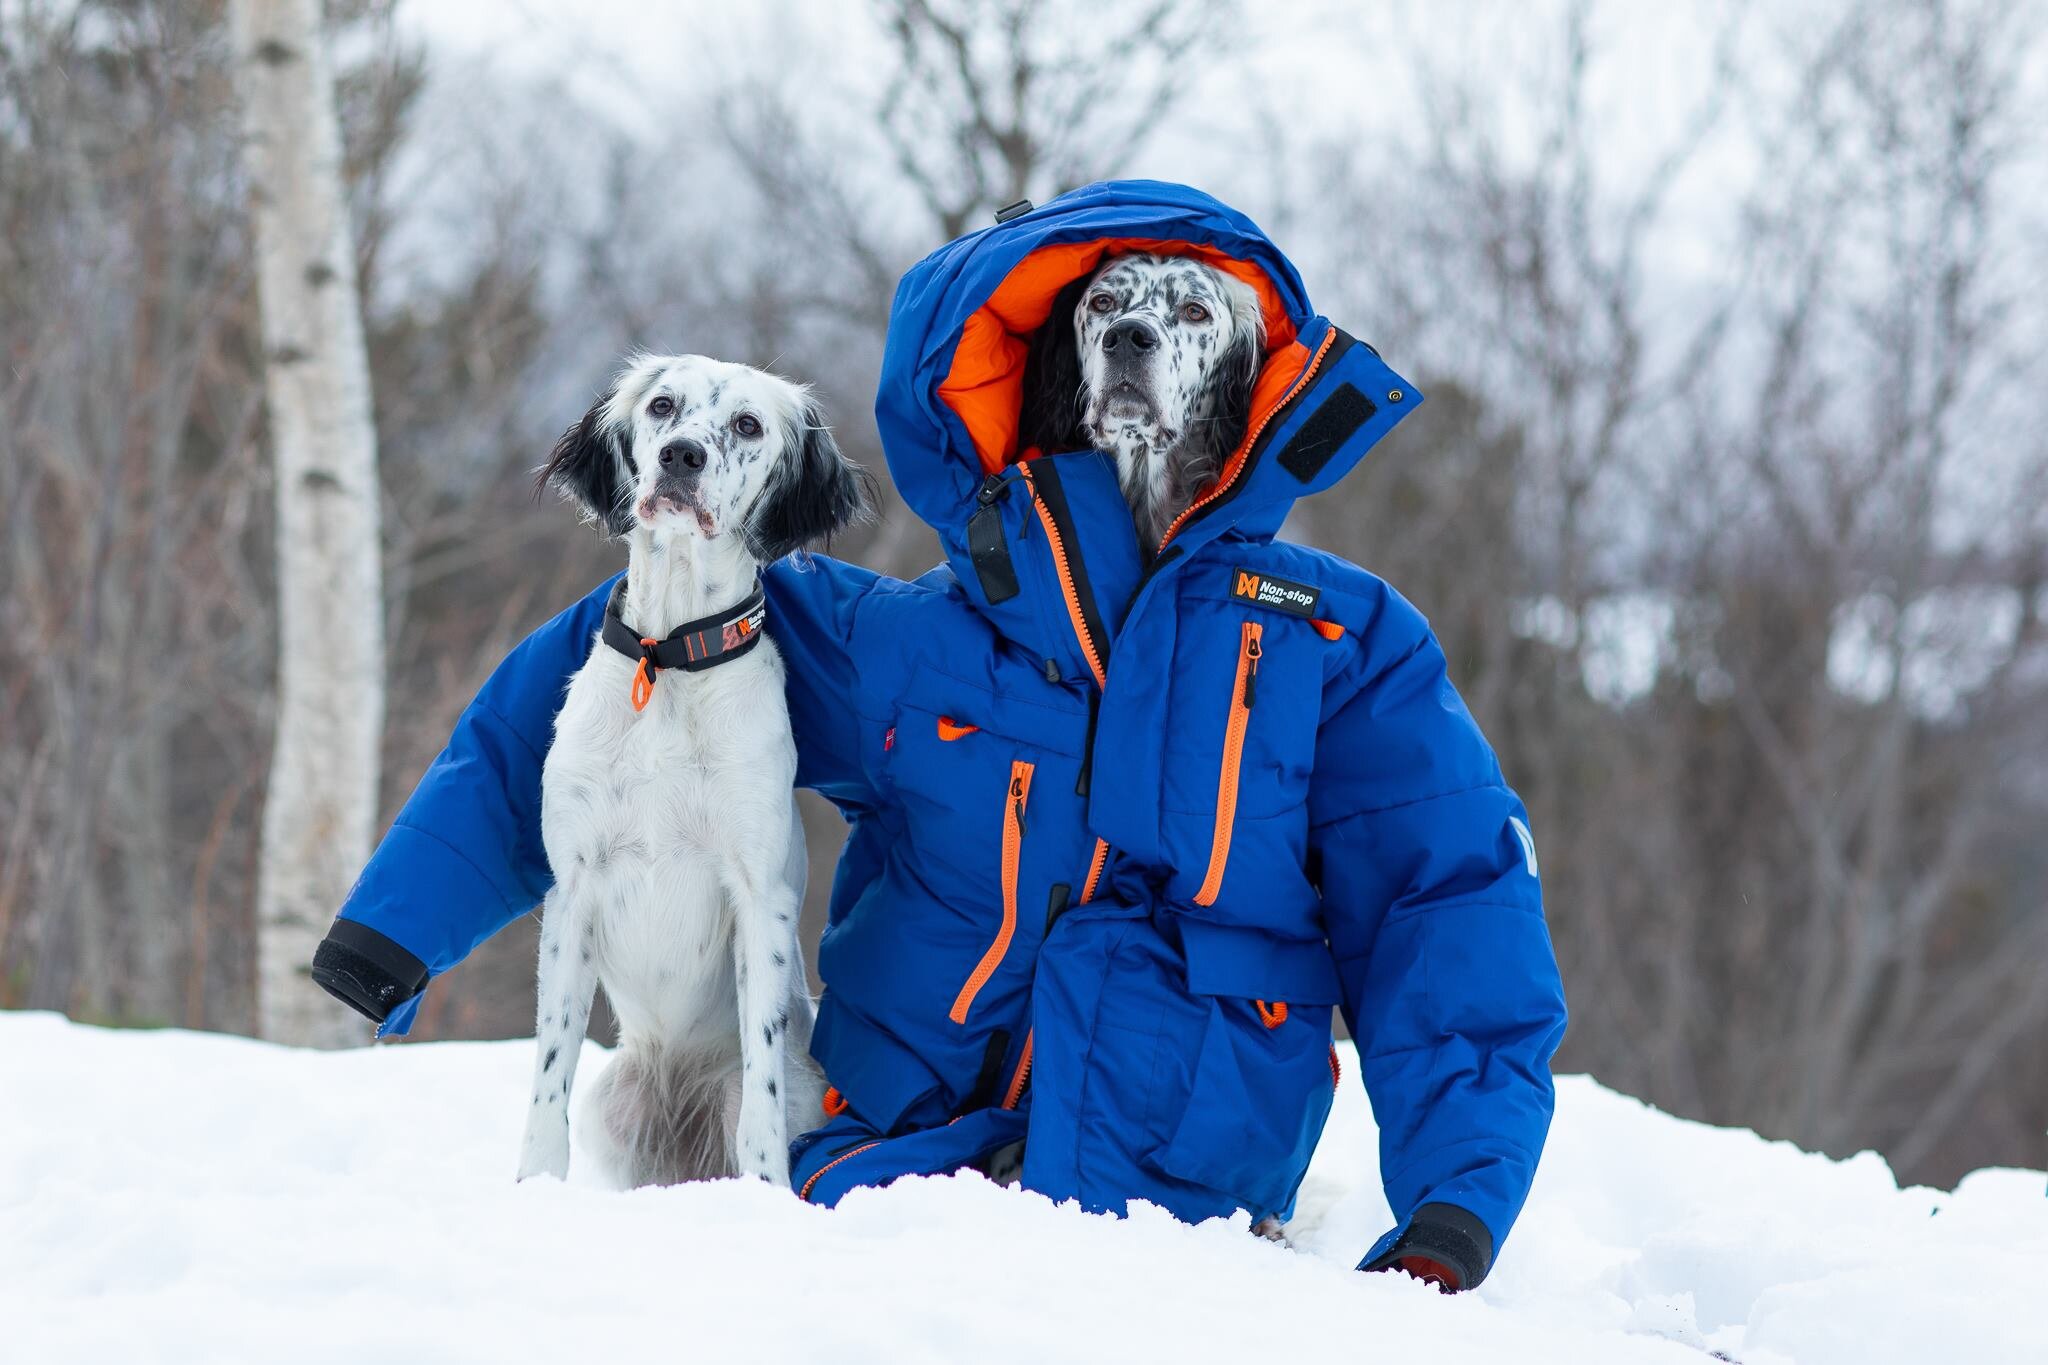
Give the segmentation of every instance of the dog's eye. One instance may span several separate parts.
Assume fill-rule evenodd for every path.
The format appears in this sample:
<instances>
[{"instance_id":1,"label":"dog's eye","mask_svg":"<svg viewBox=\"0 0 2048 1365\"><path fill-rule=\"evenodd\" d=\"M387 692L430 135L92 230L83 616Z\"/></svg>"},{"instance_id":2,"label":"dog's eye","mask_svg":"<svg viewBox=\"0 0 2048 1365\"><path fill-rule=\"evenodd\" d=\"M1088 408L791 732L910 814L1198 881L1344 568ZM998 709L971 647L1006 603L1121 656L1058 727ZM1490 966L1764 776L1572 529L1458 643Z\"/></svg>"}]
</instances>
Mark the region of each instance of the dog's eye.
<instances>
[{"instance_id":1,"label":"dog's eye","mask_svg":"<svg viewBox=\"0 0 2048 1365\"><path fill-rule=\"evenodd\" d=\"M1201 323L1207 321L1210 316L1210 311L1199 302L1189 301L1182 306L1181 313L1183 318L1190 323Z\"/></svg>"},{"instance_id":2,"label":"dog's eye","mask_svg":"<svg viewBox=\"0 0 2048 1365\"><path fill-rule=\"evenodd\" d=\"M742 413L734 419L732 425L734 430L740 435L747 438L758 437L762 431L761 423L755 416L749 413Z\"/></svg>"},{"instance_id":3,"label":"dog's eye","mask_svg":"<svg viewBox=\"0 0 2048 1365\"><path fill-rule=\"evenodd\" d=\"M1107 293L1098 292L1090 296L1087 305L1091 312L1099 315L1111 312L1116 306L1114 297Z\"/></svg>"},{"instance_id":4,"label":"dog's eye","mask_svg":"<svg viewBox=\"0 0 2048 1365\"><path fill-rule=\"evenodd\" d=\"M675 406L672 399L665 396L658 396L651 401L648 408L649 414L656 418L665 418L672 414Z\"/></svg>"}]
</instances>

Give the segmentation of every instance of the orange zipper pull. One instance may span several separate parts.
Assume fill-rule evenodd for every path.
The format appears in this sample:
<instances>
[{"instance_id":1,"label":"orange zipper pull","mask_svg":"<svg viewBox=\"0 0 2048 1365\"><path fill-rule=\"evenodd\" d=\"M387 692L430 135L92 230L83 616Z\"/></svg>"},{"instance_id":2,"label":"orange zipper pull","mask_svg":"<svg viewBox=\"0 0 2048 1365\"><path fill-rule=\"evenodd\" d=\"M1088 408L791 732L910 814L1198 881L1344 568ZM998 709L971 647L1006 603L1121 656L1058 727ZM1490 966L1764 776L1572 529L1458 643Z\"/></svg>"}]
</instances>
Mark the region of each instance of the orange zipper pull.
<instances>
[{"instance_id":1,"label":"orange zipper pull","mask_svg":"<svg viewBox=\"0 0 2048 1365\"><path fill-rule=\"evenodd\" d=\"M1021 776L1014 776L1011 786L1011 795L1014 801L1017 827L1021 837L1026 832L1024 788Z\"/></svg>"}]
</instances>

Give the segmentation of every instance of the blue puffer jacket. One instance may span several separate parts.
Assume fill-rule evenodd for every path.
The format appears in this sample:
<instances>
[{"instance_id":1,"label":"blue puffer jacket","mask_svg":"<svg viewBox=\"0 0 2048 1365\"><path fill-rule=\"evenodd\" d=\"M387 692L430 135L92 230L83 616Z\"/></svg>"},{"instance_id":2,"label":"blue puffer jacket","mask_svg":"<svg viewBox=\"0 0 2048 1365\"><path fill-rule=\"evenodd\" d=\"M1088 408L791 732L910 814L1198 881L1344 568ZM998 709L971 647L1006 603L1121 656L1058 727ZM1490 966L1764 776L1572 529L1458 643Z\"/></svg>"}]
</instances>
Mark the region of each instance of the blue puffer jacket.
<instances>
[{"instance_id":1,"label":"blue puffer jacket","mask_svg":"<svg viewBox=\"0 0 2048 1365\"><path fill-rule=\"evenodd\" d=\"M1525 814L1457 693L1422 615L1374 576L1324 553L1273 539L1294 499L1332 485L1421 400L1412 385L1310 308L1297 273L1249 220L1186 187L1123 181L1089 187L940 249L905 276L895 299L876 414L897 488L939 535L949 562L909 584L826 559L768 569L769 630L786 657L800 781L832 799L851 821L819 957L826 986L813 1048L834 1087L835 1118L795 1142L794 1181L805 1197L829 1205L852 1187L960 1167L1028 1134L1021 1180L1031 1189L1109 1211L1142 1197L1191 1220L1235 1211L1287 1215L1333 1099L1332 1012L1344 1011L1381 1131L1380 1172L1397 1219L1433 1203L1474 1214L1497 1247L1524 1203L1553 1108L1548 1064L1565 1022ZM1024 338L1046 319L1054 294L1115 248L1199 255L1255 285L1265 304L1270 346L1247 442L1147 568L1109 458L1092 451L1014 455ZM609 584L526 640L489 681L403 810L342 911L342 920L400 945L437 974L541 898L550 879L539 835L539 771L565 681L587 657ZM395 1009L386 1030L405 1031L417 1000Z\"/></svg>"}]
</instances>

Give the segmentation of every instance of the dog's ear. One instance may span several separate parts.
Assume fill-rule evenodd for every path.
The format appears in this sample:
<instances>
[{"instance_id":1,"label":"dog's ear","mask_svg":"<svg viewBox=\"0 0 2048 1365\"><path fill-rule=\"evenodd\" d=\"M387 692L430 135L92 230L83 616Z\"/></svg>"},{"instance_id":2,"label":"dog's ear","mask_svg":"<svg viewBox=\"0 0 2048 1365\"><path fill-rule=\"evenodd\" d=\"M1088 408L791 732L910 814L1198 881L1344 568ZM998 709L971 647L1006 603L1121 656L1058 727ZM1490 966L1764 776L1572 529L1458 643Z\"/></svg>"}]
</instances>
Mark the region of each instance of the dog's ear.
<instances>
[{"instance_id":1,"label":"dog's ear","mask_svg":"<svg viewBox=\"0 0 2048 1365\"><path fill-rule=\"evenodd\" d=\"M550 485L577 501L588 520L600 526L608 537L623 537L634 524L628 505L631 475L619 435L606 414L614 395L610 391L599 397L586 414L563 434L536 477L536 497Z\"/></svg>"},{"instance_id":2,"label":"dog's ear","mask_svg":"<svg viewBox=\"0 0 2048 1365\"><path fill-rule=\"evenodd\" d=\"M1220 477L1229 460L1243 440L1250 423L1253 393L1262 355L1260 336L1245 330L1223 353L1209 382L1211 387L1205 406L1210 418L1194 424L1175 456L1171 471L1176 499L1190 501L1204 493Z\"/></svg>"},{"instance_id":3,"label":"dog's ear","mask_svg":"<svg viewBox=\"0 0 2048 1365\"><path fill-rule=\"evenodd\" d=\"M772 562L818 541L828 541L838 531L868 514L874 502L872 477L842 453L818 404L806 400L799 410L800 429L772 470L748 520L746 532L749 548L760 563Z\"/></svg>"},{"instance_id":4,"label":"dog's ear","mask_svg":"<svg viewBox=\"0 0 2048 1365\"><path fill-rule=\"evenodd\" d=\"M1254 388L1261 366L1263 347L1261 336L1243 328L1219 361L1213 429L1222 458L1226 460L1242 442L1251 421Z\"/></svg>"},{"instance_id":5,"label":"dog's ear","mask_svg":"<svg viewBox=\"0 0 2048 1365\"><path fill-rule=\"evenodd\" d=\"M1031 338L1024 370L1018 434L1018 452L1034 448L1048 454L1086 448L1090 443L1080 421L1085 401L1075 318L1091 277L1083 276L1062 289L1055 299L1049 317Z\"/></svg>"}]
</instances>

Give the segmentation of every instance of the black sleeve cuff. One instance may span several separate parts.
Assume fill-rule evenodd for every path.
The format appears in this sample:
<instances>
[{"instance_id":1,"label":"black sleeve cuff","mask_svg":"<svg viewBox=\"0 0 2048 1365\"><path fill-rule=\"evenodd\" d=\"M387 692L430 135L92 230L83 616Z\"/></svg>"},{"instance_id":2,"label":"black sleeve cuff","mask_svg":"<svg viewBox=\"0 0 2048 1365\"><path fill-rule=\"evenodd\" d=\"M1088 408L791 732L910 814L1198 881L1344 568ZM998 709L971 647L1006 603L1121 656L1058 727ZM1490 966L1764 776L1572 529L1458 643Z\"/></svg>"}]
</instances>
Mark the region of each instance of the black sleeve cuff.
<instances>
[{"instance_id":1,"label":"black sleeve cuff","mask_svg":"<svg viewBox=\"0 0 2048 1365\"><path fill-rule=\"evenodd\" d=\"M1388 1269L1404 1257L1418 1256L1439 1262L1458 1276L1458 1289L1476 1288L1489 1273L1493 1252L1493 1237L1484 1223L1465 1209L1446 1203L1429 1203L1418 1208L1401 1236L1387 1251L1361 1268L1368 1271Z\"/></svg>"},{"instance_id":2,"label":"black sleeve cuff","mask_svg":"<svg viewBox=\"0 0 2048 1365\"><path fill-rule=\"evenodd\" d=\"M421 992L428 978L427 965L392 939L354 920L337 919L312 957L311 978L332 995L381 1025L393 1009Z\"/></svg>"}]
</instances>

